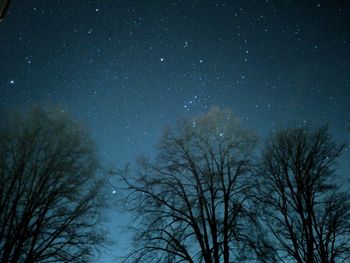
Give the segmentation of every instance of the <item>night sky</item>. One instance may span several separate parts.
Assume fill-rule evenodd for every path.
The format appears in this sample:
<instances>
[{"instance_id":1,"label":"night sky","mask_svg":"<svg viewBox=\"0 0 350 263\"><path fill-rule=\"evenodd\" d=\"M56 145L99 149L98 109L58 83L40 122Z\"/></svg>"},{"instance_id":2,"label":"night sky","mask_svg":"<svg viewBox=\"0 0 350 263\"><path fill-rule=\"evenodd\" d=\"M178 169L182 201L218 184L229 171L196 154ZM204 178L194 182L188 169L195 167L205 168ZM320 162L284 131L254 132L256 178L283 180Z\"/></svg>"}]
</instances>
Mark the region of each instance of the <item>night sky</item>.
<instances>
[{"instance_id":1,"label":"night sky","mask_svg":"<svg viewBox=\"0 0 350 263\"><path fill-rule=\"evenodd\" d=\"M334 139L340 142L350 142L350 0L312 1L294 0L226 0L209 1L201 0L94 0L13 0L5 18L0 24L0 108L26 108L35 105L54 105L68 112L88 126L96 142L102 162L109 167L122 167L128 162L133 162L139 154L154 155L154 147L164 126L183 116L205 113L212 106L231 109L245 125L254 130L263 138L278 127L288 124L297 125L310 124L316 126L328 123ZM129 219L111 211L110 218L117 217L117 222L107 224L111 235L120 237L118 225ZM101 256L101 262L110 262L112 257L121 254L121 244L117 245ZM350 150L345 152L341 166L341 173L350 173Z\"/></svg>"}]
</instances>

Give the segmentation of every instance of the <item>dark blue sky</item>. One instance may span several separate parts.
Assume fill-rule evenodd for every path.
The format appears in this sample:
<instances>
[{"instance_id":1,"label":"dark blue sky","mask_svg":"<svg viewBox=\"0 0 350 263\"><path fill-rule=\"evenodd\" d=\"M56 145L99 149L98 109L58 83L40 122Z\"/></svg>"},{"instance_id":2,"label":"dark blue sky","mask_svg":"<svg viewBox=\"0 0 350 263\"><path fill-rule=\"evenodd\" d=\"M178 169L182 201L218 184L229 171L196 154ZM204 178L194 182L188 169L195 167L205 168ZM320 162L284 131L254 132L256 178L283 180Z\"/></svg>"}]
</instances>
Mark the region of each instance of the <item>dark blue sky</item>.
<instances>
[{"instance_id":1,"label":"dark blue sky","mask_svg":"<svg viewBox=\"0 0 350 263\"><path fill-rule=\"evenodd\" d=\"M312 122L313 126L329 123L332 134L337 141L349 143L350 95L350 2L345 0L316 1L286 0L225 0L210 1L200 0L97 0L93 1L81 0L13 0L5 20L0 23L0 108L25 108L32 105L56 105L69 112L87 124L97 142L101 158L105 164L120 167L136 158L139 153L153 154L155 144L164 125L174 122L177 118L206 112L212 105L230 109L238 115L246 125L263 137L278 127L290 123L294 125ZM350 172L349 152L345 152L341 167ZM119 231L112 225L109 232L113 233ZM104 256L102 261L109 262L109 256Z\"/></svg>"}]
</instances>

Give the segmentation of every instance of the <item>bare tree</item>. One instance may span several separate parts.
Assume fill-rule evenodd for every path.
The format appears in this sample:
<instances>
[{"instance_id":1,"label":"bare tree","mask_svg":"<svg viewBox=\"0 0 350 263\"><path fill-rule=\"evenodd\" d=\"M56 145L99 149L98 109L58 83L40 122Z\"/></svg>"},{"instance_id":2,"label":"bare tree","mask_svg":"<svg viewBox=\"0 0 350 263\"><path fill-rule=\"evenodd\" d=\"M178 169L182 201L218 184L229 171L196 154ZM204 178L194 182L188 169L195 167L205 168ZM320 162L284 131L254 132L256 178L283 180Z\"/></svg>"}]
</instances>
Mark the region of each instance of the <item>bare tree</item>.
<instances>
[{"instance_id":1,"label":"bare tree","mask_svg":"<svg viewBox=\"0 0 350 263\"><path fill-rule=\"evenodd\" d=\"M290 260L300 263L324 263L349 262L350 248L350 210L349 195L341 191L339 185L340 181L335 172L335 164L343 149L343 146L339 146L332 142L326 127L315 131L305 128L283 130L278 132L267 142L263 158L264 172L262 186L262 199L264 206L263 212L266 224L272 237L270 245L276 253L279 262L291 262Z\"/></svg>"},{"instance_id":2,"label":"bare tree","mask_svg":"<svg viewBox=\"0 0 350 263\"><path fill-rule=\"evenodd\" d=\"M96 246L102 241L102 236L93 229L98 221L98 214L96 208L96 198L102 183L95 178L98 164L95 155L94 145L82 128L63 113L56 111L35 109L23 117L18 116L15 118L2 116L0 127L0 262L83 262L90 258Z\"/></svg>"},{"instance_id":3,"label":"bare tree","mask_svg":"<svg viewBox=\"0 0 350 263\"><path fill-rule=\"evenodd\" d=\"M255 217L251 210L253 204L249 201L252 188L252 164L251 157L257 138L249 131L241 126L237 119L231 112L212 109L208 114L197 118L182 120L176 129L166 129L161 138L158 151L158 156L153 163L144 159L140 161L140 172L134 179L127 175L125 177L130 194L126 200L127 204L136 217L134 224L135 236L135 249L126 257L126 261L141 262L222 262L229 263L243 256L244 251L254 234L252 227L255 221Z\"/></svg>"}]
</instances>

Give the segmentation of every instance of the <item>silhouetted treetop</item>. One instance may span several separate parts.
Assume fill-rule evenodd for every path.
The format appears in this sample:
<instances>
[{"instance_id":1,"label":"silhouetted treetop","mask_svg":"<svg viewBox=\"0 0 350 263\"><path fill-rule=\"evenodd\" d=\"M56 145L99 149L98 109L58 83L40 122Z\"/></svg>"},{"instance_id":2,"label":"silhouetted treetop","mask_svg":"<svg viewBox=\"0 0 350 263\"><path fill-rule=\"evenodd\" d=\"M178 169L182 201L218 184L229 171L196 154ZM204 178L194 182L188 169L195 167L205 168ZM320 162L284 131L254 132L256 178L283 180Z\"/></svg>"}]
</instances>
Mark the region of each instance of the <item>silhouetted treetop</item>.
<instances>
[{"instance_id":1,"label":"silhouetted treetop","mask_svg":"<svg viewBox=\"0 0 350 263\"><path fill-rule=\"evenodd\" d=\"M1 117L2 121L0 131L0 262L85 262L95 252L95 248L102 240L102 236L94 231L98 220L98 212L96 205L96 199L103 182L95 177L98 164L93 143L84 129L66 114L55 110L45 110L37 108L23 115L9 115Z\"/></svg>"},{"instance_id":2,"label":"silhouetted treetop","mask_svg":"<svg viewBox=\"0 0 350 263\"><path fill-rule=\"evenodd\" d=\"M304 128L288 129L277 131L266 144L263 156L262 186L261 199L263 206L262 216L271 235L270 244L278 261L307 263L320 262L325 263L348 262L350 254L350 212L349 193L342 192L339 184L342 180L336 173L336 163L343 149L343 145L338 145L333 142L326 127L315 130ZM276 262L272 256L270 262Z\"/></svg>"},{"instance_id":3,"label":"silhouetted treetop","mask_svg":"<svg viewBox=\"0 0 350 263\"><path fill-rule=\"evenodd\" d=\"M253 189L252 174L253 168L251 157L257 138L248 130L243 128L235 116L229 111L214 108L206 114L195 118L181 120L175 128L169 128L165 130L160 140L157 160L153 163L143 159L140 163L140 173L132 177L126 173L125 178L130 194L126 201L130 209L137 217L135 229L135 249L126 259L144 262L223 262L227 263L244 255L255 233L254 229L255 217L249 197Z\"/></svg>"}]
</instances>

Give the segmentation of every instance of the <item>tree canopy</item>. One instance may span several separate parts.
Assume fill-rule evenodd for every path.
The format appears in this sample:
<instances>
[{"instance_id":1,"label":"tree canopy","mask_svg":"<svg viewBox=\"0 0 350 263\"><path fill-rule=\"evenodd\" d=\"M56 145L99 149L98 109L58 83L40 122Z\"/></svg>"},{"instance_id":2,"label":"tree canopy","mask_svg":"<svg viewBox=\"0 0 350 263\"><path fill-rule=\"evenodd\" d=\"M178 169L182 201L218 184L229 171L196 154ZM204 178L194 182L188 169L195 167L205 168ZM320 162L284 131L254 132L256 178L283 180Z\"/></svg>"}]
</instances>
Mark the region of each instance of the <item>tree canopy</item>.
<instances>
[{"instance_id":1,"label":"tree canopy","mask_svg":"<svg viewBox=\"0 0 350 263\"><path fill-rule=\"evenodd\" d=\"M261 173L262 187L261 197L264 222L267 227L266 231L270 233L270 241L276 256L279 262L287 262L291 261L301 263L319 263L349 262L350 252L350 195L340 188L341 179L336 173L336 163L344 147L333 142L325 126L316 130L305 128L298 128L281 130L274 134L267 143L263 155L263 164Z\"/></svg>"},{"instance_id":2,"label":"tree canopy","mask_svg":"<svg viewBox=\"0 0 350 263\"><path fill-rule=\"evenodd\" d=\"M24 115L2 115L0 127L0 262L85 262L95 250L94 248L101 242L102 236L97 232L95 227L98 221L98 215L96 207L96 198L102 184L96 177L98 163L95 153L95 147L85 130L64 113L53 110L45 110L37 108Z\"/></svg>"},{"instance_id":3,"label":"tree canopy","mask_svg":"<svg viewBox=\"0 0 350 263\"><path fill-rule=\"evenodd\" d=\"M315 129L305 127L281 129L273 134L261 151L255 149L257 138L251 131L243 127L231 111L214 108L202 116L180 120L177 126L165 129L159 143L157 156L153 162L144 157L139 160L139 172L133 175L128 172L124 172L123 179L127 186L128 197L124 201L135 217L134 226L134 250L124 259L128 262L202 262L208 263L255 262L337 263L346 262L350 259L350 195L339 186L343 179L336 173L336 163L344 147L333 142L326 127Z\"/></svg>"},{"instance_id":4,"label":"tree canopy","mask_svg":"<svg viewBox=\"0 0 350 263\"><path fill-rule=\"evenodd\" d=\"M138 216L135 239L136 248L127 259L143 262L222 262L229 263L243 255L246 247L254 233L253 228L255 221L255 217L250 208L252 204L249 197L253 187L252 175L253 167L251 157L257 139L249 130L244 128L230 111L224 111L214 108L205 115L195 118L179 121L177 128L170 128L165 130L160 141L156 162L141 161L140 173L135 179L124 177L131 193L127 201L130 205L130 209Z\"/></svg>"}]
</instances>

